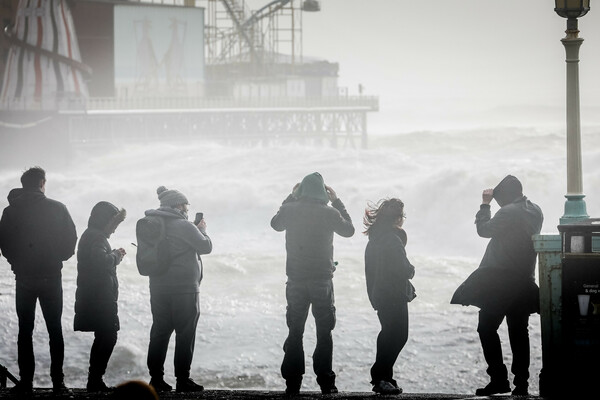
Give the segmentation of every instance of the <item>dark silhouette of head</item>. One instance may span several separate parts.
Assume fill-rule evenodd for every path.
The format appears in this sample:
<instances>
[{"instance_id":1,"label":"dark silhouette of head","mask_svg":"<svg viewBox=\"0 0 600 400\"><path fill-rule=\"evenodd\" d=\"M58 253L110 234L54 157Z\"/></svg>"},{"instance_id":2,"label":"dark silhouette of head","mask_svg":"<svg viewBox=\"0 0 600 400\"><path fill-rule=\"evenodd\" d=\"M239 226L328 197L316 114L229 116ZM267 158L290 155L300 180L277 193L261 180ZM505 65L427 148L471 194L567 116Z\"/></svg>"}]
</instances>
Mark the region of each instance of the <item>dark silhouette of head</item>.
<instances>
[{"instance_id":1,"label":"dark silhouette of head","mask_svg":"<svg viewBox=\"0 0 600 400\"><path fill-rule=\"evenodd\" d=\"M523 196L523 190L521 182L514 176L508 174L493 190L493 197L498 203L501 207L511 203L517 199Z\"/></svg>"},{"instance_id":2,"label":"dark silhouette of head","mask_svg":"<svg viewBox=\"0 0 600 400\"><path fill-rule=\"evenodd\" d=\"M382 199L375 205L369 205L365 210L365 214L363 218L365 229L364 233L368 236L372 229L376 229L385 227L390 228L396 227L401 228L405 217L404 208L404 204L400 199L394 198ZM403 238L405 245L407 239Z\"/></svg>"},{"instance_id":3,"label":"dark silhouette of head","mask_svg":"<svg viewBox=\"0 0 600 400\"><path fill-rule=\"evenodd\" d=\"M126 210L122 209L119 209L110 202L102 201L93 206L88 223L88 227L93 227L97 229L102 230L110 236L115 231L118 226L126 217Z\"/></svg>"},{"instance_id":4,"label":"dark silhouette of head","mask_svg":"<svg viewBox=\"0 0 600 400\"><path fill-rule=\"evenodd\" d=\"M41 167L37 166L27 169L22 175L20 180L23 188L30 189L39 189L45 184L46 178L46 173Z\"/></svg>"},{"instance_id":5,"label":"dark silhouette of head","mask_svg":"<svg viewBox=\"0 0 600 400\"><path fill-rule=\"evenodd\" d=\"M304 177L297 190L295 194L299 199L309 199L327 203L329 200L325 186L323 177L317 172L315 172Z\"/></svg>"},{"instance_id":6,"label":"dark silhouette of head","mask_svg":"<svg viewBox=\"0 0 600 400\"><path fill-rule=\"evenodd\" d=\"M132 380L119 384L114 390L112 398L122 400L129 400L133 399L138 400L159 400L159 397L157 393L154 388L145 382L138 380Z\"/></svg>"}]
</instances>

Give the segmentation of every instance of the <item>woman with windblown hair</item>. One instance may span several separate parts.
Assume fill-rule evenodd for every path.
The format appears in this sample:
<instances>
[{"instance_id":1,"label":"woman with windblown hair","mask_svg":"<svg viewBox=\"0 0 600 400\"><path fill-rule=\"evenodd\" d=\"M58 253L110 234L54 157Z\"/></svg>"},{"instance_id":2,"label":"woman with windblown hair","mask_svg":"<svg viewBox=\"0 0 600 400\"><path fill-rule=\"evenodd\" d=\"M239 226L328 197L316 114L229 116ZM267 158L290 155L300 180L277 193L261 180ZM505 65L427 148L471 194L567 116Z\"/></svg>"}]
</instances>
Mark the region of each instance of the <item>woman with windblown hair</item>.
<instances>
[{"instance_id":1,"label":"woman with windblown hair","mask_svg":"<svg viewBox=\"0 0 600 400\"><path fill-rule=\"evenodd\" d=\"M376 360L371 369L371 375L374 392L384 394L400 394L402 390L393 378L393 366L408 337L408 303L416 297L413 285L408 281L414 276L415 270L407 258L405 248L407 237L402 227L405 218L403 201L394 198L379 201L377 205L368 205L363 220L366 229L364 233L369 237L365 252L365 270L368 296L373 307L377 312L382 327L377 339Z\"/></svg>"},{"instance_id":2,"label":"woman with windblown hair","mask_svg":"<svg viewBox=\"0 0 600 400\"><path fill-rule=\"evenodd\" d=\"M74 329L78 331L94 331L94 340L90 354L90 362L87 388L88 392L105 392L111 390L102 380L109 360L117 340L117 332L120 328L117 303L118 297L118 284L116 268L126 254L124 249L111 249L108 239L118 226L125 218L127 212L123 209L119 209L109 202L101 201L93 207L88 223L88 227L79 241L77 253L77 266L78 274L75 306Z\"/></svg>"}]
</instances>

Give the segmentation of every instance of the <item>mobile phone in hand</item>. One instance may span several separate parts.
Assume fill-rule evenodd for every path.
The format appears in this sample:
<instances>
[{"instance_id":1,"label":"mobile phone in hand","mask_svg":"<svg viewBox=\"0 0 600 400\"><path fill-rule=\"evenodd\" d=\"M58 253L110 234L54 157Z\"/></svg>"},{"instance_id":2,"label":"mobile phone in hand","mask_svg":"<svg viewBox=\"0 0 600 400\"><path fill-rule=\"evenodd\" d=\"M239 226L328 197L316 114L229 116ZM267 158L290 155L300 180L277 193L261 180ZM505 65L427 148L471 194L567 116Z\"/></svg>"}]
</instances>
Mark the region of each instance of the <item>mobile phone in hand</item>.
<instances>
[{"instance_id":1,"label":"mobile phone in hand","mask_svg":"<svg viewBox=\"0 0 600 400\"><path fill-rule=\"evenodd\" d=\"M202 212L198 212L195 217L194 224L194 225L198 225L203 218L203 214Z\"/></svg>"}]
</instances>

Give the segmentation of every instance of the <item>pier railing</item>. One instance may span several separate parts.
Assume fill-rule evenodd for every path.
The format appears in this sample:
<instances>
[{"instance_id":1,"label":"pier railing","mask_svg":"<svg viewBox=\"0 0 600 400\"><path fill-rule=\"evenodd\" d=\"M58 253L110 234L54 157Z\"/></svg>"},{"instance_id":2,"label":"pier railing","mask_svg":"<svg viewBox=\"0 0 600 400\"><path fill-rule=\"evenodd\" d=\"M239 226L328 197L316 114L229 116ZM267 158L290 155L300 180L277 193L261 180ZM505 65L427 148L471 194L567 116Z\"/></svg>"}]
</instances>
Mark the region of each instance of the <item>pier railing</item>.
<instances>
[{"instance_id":1,"label":"pier railing","mask_svg":"<svg viewBox=\"0 0 600 400\"><path fill-rule=\"evenodd\" d=\"M163 111L174 110L214 110L218 109L229 110L254 110L258 111L272 109L280 110L289 109L342 109L363 110L369 112L379 110L379 99L375 96L335 96L333 97L307 98L273 97L257 98L211 98L189 97L129 97L125 98L113 97L76 98L48 101L44 102L43 100L32 103L31 100L18 99L8 102L4 102L0 108L11 111L68 111L92 112L96 111L159 110Z\"/></svg>"},{"instance_id":2,"label":"pier railing","mask_svg":"<svg viewBox=\"0 0 600 400\"><path fill-rule=\"evenodd\" d=\"M226 98L178 98L166 97L144 98L93 98L86 100L87 110L125 110L132 109L142 110L201 109L272 109L291 108L295 109L302 108L358 108L378 111L378 98L369 96L343 97L338 96L334 97L310 98L240 98L236 99Z\"/></svg>"},{"instance_id":3,"label":"pier railing","mask_svg":"<svg viewBox=\"0 0 600 400\"><path fill-rule=\"evenodd\" d=\"M0 127L5 117L4 126L16 129L46 129L39 121L53 120L68 132L69 140L72 144L85 144L130 141L141 141L206 138L224 140L236 140L319 141L326 140L337 146L338 142L353 146L355 140L360 140L362 148L367 146L367 113L379 110L379 97L365 96L338 96L317 98L244 98L236 99L155 97L151 98L109 98L63 99L59 102L49 103L36 102L34 107L22 100L3 105L0 109ZM30 121L35 114L36 121Z\"/></svg>"}]
</instances>

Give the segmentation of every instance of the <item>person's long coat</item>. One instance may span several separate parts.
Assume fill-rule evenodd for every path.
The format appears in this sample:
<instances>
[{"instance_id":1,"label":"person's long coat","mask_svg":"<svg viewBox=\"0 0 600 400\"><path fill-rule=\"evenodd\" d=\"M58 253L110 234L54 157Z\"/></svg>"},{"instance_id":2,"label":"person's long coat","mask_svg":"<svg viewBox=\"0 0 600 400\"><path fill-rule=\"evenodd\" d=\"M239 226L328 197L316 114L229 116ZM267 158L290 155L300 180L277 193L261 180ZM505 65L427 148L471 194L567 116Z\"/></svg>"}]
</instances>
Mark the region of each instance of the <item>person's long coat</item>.
<instances>
[{"instance_id":1,"label":"person's long coat","mask_svg":"<svg viewBox=\"0 0 600 400\"><path fill-rule=\"evenodd\" d=\"M476 216L477 233L482 237L491 239L479 267L456 291L451 302L452 304L474 305L484 309L491 309L501 312L507 312L511 310L520 310L532 313L539 311L539 291L534 277L536 254L533 245L532 236L540 232L543 220L541 209L524 196L521 196L503 207L491 218L490 205L482 204Z\"/></svg>"},{"instance_id":2,"label":"person's long coat","mask_svg":"<svg viewBox=\"0 0 600 400\"><path fill-rule=\"evenodd\" d=\"M74 329L78 331L116 330L120 328L117 305L119 284L117 278L116 268L121 259L116 250L112 250L108 242L106 234L97 228L91 227L85 231L80 240L77 253L78 262L77 266L78 272L75 308Z\"/></svg>"}]
</instances>

